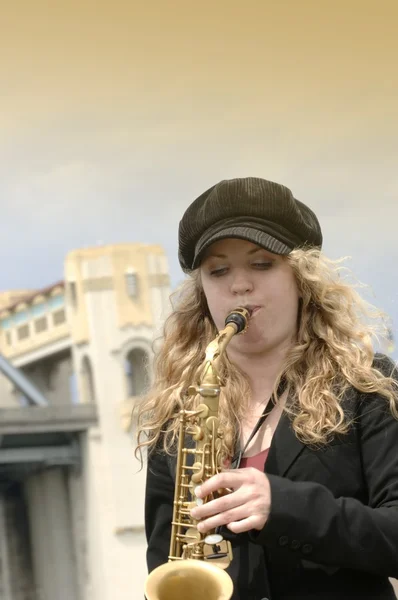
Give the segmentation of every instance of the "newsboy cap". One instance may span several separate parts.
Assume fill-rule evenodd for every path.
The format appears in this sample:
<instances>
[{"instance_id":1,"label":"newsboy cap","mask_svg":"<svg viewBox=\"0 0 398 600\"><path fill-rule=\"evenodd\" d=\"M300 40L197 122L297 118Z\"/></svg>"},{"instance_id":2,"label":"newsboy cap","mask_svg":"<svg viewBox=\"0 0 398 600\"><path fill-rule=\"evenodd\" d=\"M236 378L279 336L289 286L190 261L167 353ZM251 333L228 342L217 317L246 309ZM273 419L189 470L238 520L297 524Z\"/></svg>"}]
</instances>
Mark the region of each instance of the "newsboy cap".
<instances>
[{"instance_id":1,"label":"newsboy cap","mask_svg":"<svg viewBox=\"0 0 398 600\"><path fill-rule=\"evenodd\" d=\"M198 267L206 249L214 242L227 238L240 238L254 243L275 254L284 255L289 254L293 249L301 247L322 247L322 232L318 219L312 210L294 197L290 189L280 184L259 178L249 177L221 181L200 195L186 210L179 224L179 261L183 271L188 272Z\"/></svg>"}]
</instances>

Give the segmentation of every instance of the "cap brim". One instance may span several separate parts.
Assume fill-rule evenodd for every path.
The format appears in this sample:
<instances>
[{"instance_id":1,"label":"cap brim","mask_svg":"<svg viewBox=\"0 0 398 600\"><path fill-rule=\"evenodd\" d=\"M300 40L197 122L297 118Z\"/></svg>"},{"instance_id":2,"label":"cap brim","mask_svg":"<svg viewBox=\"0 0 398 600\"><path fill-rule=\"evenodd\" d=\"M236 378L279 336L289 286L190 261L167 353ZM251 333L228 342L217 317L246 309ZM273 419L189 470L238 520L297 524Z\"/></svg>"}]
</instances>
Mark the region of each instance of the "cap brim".
<instances>
[{"instance_id":1,"label":"cap brim","mask_svg":"<svg viewBox=\"0 0 398 600\"><path fill-rule=\"evenodd\" d=\"M208 247L214 243L223 239L232 238L242 239L253 243L267 250L272 253L279 255L287 255L291 253L293 249L269 234L254 228L242 226L236 226L221 230L208 237L202 236L196 245L195 251L195 255L192 267L193 270L198 267Z\"/></svg>"}]
</instances>

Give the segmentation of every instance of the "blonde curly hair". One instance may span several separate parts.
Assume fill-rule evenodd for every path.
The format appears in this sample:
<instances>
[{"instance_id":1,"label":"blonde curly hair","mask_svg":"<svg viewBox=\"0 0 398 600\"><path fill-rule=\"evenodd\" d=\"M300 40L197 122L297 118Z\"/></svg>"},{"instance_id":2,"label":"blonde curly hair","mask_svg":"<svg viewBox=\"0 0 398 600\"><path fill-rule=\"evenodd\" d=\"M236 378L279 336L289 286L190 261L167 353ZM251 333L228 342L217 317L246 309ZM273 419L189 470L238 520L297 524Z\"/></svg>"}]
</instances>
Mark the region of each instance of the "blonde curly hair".
<instances>
[{"instance_id":1,"label":"blonde curly hair","mask_svg":"<svg viewBox=\"0 0 398 600\"><path fill-rule=\"evenodd\" d=\"M306 444L319 446L327 443L337 434L345 434L350 426L350 419L345 410L343 399L348 388L353 387L362 393L376 393L385 398L394 417L398 419L398 387L395 379L375 367L374 340L386 330L384 315L363 299L352 284L343 279L341 261L332 261L315 249L297 249L284 258L293 270L301 298L300 314L296 339L287 356L280 375L275 383L274 398L282 375L287 379L290 400L284 407L291 420L293 429L300 440ZM206 299L201 285L200 272L196 269L174 295L173 310L165 323L161 347L154 364L154 385L137 407L137 452L140 456L143 448L152 449L160 443L164 451L172 454L178 435L178 412L181 407L193 409L198 399L187 394L188 387L193 384L196 371L202 364L206 347L216 335L217 331L208 310ZM232 457L240 429L239 424L246 413L250 394L250 386L244 373L229 361L226 353L221 366L222 389L219 408L220 424L224 431L224 454Z\"/></svg>"}]
</instances>

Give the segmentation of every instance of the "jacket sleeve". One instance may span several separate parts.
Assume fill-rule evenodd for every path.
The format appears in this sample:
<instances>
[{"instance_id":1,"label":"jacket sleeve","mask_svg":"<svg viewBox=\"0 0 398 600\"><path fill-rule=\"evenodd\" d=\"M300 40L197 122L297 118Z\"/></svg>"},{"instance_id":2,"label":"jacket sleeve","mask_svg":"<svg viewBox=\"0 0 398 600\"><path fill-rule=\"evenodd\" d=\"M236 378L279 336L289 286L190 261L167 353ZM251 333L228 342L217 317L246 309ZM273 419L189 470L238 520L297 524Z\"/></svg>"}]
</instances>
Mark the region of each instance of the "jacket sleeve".
<instances>
[{"instance_id":1,"label":"jacket sleeve","mask_svg":"<svg viewBox=\"0 0 398 600\"><path fill-rule=\"evenodd\" d=\"M147 562L148 572L150 572L158 566L167 562L168 560L171 530L171 524L173 511L174 483L170 473L167 457L164 453L155 451L148 458L145 501L145 527L147 542Z\"/></svg>"},{"instance_id":2,"label":"jacket sleeve","mask_svg":"<svg viewBox=\"0 0 398 600\"><path fill-rule=\"evenodd\" d=\"M350 568L391 577L398 578L398 422L392 415L386 400L374 395L363 395L359 404L358 424L362 467L368 494L368 503L364 505L356 499L348 497L335 498L325 486L316 483L295 481L269 474L272 503L269 519L262 531L252 537L270 551L285 554L287 559L293 539L302 559L330 567Z\"/></svg>"}]
</instances>

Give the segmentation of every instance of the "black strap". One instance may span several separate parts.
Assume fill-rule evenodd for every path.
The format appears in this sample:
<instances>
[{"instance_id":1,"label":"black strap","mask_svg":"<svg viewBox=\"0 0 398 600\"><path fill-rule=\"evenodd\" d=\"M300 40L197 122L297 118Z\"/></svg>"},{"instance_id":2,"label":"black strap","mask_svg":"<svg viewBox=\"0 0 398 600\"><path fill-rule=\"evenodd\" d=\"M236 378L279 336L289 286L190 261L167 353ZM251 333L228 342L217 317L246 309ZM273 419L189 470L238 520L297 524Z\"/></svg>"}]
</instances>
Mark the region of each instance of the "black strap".
<instances>
[{"instance_id":1,"label":"black strap","mask_svg":"<svg viewBox=\"0 0 398 600\"><path fill-rule=\"evenodd\" d=\"M273 396L271 395L262 414L257 422L248 439L243 449L236 453L232 459L231 464L231 468L235 469L239 468L242 457L246 450L249 444L253 438L257 433L272 410L274 406L273 400ZM282 395L286 388L286 382L285 378L282 378L278 387L277 394L278 398Z\"/></svg>"}]
</instances>

